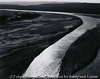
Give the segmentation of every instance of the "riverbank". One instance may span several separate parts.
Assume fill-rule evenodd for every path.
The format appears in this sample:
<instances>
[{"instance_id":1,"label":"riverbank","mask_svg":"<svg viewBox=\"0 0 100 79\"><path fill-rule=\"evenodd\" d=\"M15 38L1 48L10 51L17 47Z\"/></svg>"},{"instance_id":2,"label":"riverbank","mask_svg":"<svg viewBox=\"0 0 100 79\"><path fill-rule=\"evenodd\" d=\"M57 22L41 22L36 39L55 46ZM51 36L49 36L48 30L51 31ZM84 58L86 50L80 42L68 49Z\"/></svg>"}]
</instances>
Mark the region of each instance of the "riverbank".
<instances>
[{"instance_id":1,"label":"riverbank","mask_svg":"<svg viewBox=\"0 0 100 79\"><path fill-rule=\"evenodd\" d=\"M75 75L79 76L86 75L91 75L98 76L100 77L99 73L100 71L99 72L100 67L99 62L100 60L98 51L97 51L100 45L100 25L98 25L98 26L92 29L93 30L88 30L85 34L78 38L70 47L66 53L66 54L62 61L61 70L59 75ZM93 62L97 61L96 62L96 63Z\"/></svg>"},{"instance_id":2,"label":"riverbank","mask_svg":"<svg viewBox=\"0 0 100 79\"><path fill-rule=\"evenodd\" d=\"M82 20L79 18L73 16L67 15L53 14L41 13L42 16L38 18L26 20L20 21L11 22L7 24L1 25L0 27L1 31L0 40L1 43L0 48L0 76L2 79L6 79L9 78L10 75L22 75L26 70L29 65L35 57L39 55L42 51L50 45L57 41L65 35L72 31L80 25L82 24ZM68 25L68 29L67 27Z\"/></svg>"},{"instance_id":3,"label":"riverbank","mask_svg":"<svg viewBox=\"0 0 100 79\"><path fill-rule=\"evenodd\" d=\"M95 53L94 57L95 56L92 61L92 58L90 62L90 63L84 67L80 70L72 74L75 75L80 75L78 76L83 75L87 75L92 76L90 75L97 76L98 76L98 79L100 78L100 73L99 75L100 71L99 68L100 70L100 43L99 45L100 41L100 40L99 40L95 42L98 42L98 46L95 50L94 55ZM100 39L100 22L95 30L96 31L97 31L96 37L97 36L98 36L97 39L99 39ZM94 45L94 47L95 47L95 46ZM93 47L93 49L94 49L94 48Z\"/></svg>"}]
</instances>

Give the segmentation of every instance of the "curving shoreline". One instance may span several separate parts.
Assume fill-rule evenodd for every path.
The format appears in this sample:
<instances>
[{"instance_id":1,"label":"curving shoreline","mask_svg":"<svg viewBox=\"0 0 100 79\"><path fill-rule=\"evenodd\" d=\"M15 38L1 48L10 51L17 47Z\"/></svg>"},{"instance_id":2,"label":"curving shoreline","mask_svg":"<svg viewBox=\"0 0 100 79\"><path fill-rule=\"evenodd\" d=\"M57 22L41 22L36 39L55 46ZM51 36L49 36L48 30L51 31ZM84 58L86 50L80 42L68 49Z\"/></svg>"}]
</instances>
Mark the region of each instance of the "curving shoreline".
<instances>
[{"instance_id":1,"label":"curving shoreline","mask_svg":"<svg viewBox=\"0 0 100 79\"><path fill-rule=\"evenodd\" d=\"M86 29L90 29L94 27L92 27L90 28L91 23L89 19L87 17L88 22L86 23L90 22L90 25L86 26L84 22L83 26L87 27L86 28L82 27L80 27L77 29L75 30L77 30L76 32L76 34L73 35L75 35L79 34L79 36L74 37L74 41L71 41L70 45L69 43L69 46L64 45L59 43L63 43L62 42L62 39L68 38L66 40L70 37L67 36L69 35L67 35L61 39L54 44L50 46L46 49L37 57L36 57L30 65L26 72L24 76L32 76L30 77L39 76L52 76L50 77L54 76L58 76L59 72L59 69L61 64L58 63L61 63L62 58L64 57L65 51L67 51L67 47L70 48L68 47L73 43L71 42L73 42L80 36L86 32ZM40 58L42 58L43 56L44 61L46 60L50 57L51 58L54 59L48 63L48 65L39 59ZM56 60L51 57L55 57L57 55L55 54L52 53L55 53L54 52L61 55L61 52L63 52L63 54L61 58L59 58L59 55L56 59L58 60L54 61ZM49 66L50 64L50 63L54 65L53 67L49 68L49 71L48 69L46 70L45 71L45 67L51 67ZM37 65L39 64L44 64L42 70L41 67L38 71L37 68L38 68L42 65ZM56 66L57 68L55 71L54 66ZM64 43L68 44L67 43L66 41L65 43L65 39L64 41L63 39ZM53 54L49 54L45 53L48 52ZM93 26L95 27L97 25L94 24ZM78 33L77 32L78 31L82 31L79 33ZM63 51L59 50L59 49L63 49ZM49 57L45 57L45 56L49 56ZM35 70L35 71L31 71L31 70ZM71 35L71 34L72 33L68 34ZM53 71L51 71L52 68ZM39 72L40 69L41 72ZM37 62L40 61L39 63ZM37 73L34 72L36 71ZM60 44L60 48L59 47Z\"/></svg>"},{"instance_id":2,"label":"curving shoreline","mask_svg":"<svg viewBox=\"0 0 100 79\"><path fill-rule=\"evenodd\" d=\"M56 73L55 75L58 76L58 73L59 73L59 68L61 64L58 64L61 63L62 58L64 56L64 53L66 53L67 50L73 42L78 39L79 36L80 36L86 32L86 30L90 29L96 26L95 26L98 20L96 20L92 18L89 18L89 17L83 17L83 16L79 16L80 17L81 17L84 23L83 25L81 25L81 27L78 27L79 28L75 30L69 34L63 37L62 39L59 40L60 41L53 44L53 45L48 48L46 50L43 51L46 51L50 49L50 51L49 52L52 51L52 49L56 49L53 51L51 56L49 55L50 58L54 59L51 62L53 62L53 64L55 67L59 66L57 70L54 71L58 71L57 73L55 72L54 73ZM55 60L55 57L54 58L52 58L52 55L54 55L53 52L56 52L58 54L57 51L60 50L59 53L60 55L57 56L57 61L54 61ZM66 44L68 44L67 47L63 45L65 44L66 41ZM61 55L60 53L63 52L62 57L59 57ZM40 54L41 57L45 56L45 54L43 54L42 55ZM61 14L67 14L67 13L61 13ZM59 43L61 43L60 47L59 47ZM50 74L47 74L47 76L50 76ZM72 38L68 40L69 37ZM61 48L62 47L63 50L60 50ZM58 63L56 63L56 64L54 62L57 62L58 61ZM53 72L53 71L50 71L50 73ZM92 27L89 26L94 25ZM91 22L91 19L93 22ZM70 40L70 43L69 43L69 40ZM39 61L36 59L36 61ZM32 74L29 74L29 75L32 75ZM89 25L88 23L90 23ZM86 26L87 24L88 26ZM67 42L66 40L68 40ZM56 48L58 46L58 48ZM63 40L63 43L62 43ZM56 54L55 54L56 57ZM71 35L71 34L73 34ZM73 37L73 36L75 36ZM53 48L52 47L53 46ZM33 61L33 62L35 62ZM41 75L41 73L40 74ZM78 15L77 16L78 16ZM85 21L85 22L84 21ZM96 22L96 23L95 22ZM65 39L66 38L66 39ZM55 47L55 48L54 47ZM52 48L52 49L51 49ZM66 49L67 48L67 49ZM37 58L37 57L36 57ZM45 58L46 59L46 58ZM47 58L48 59L48 58ZM49 63L50 64L50 63ZM54 65L55 64L55 65ZM56 65L56 66L55 65ZM50 66L49 66L50 67ZM39 75L39 74L38 74ZM52 75L53 75L53 74Z\"/></svg>"},{"instance_id":3,"label":"curving shoreline","mask_svg":"<svg viewBox=\"0 0 100 79\"><path fill-rule=\"evenodd\" d=\"M14 45L13 48L10 50L6 51L2 53L0 53L1 55L0 60L2 61L0 61L2 64L0 66L1 66L0 69L1 67L0 72L0 77L5 79L9 77L10 75L11 74L11 75L14 74L18 75L22 75L22 72L23 74L33 59L37 56L46 48L50 45L54 43L54 42L58 40L68 33L73 30L81 24L80 22L82 21L79 19L79 22L76 18L75 21L70 21L70 24L76 27L71 29L72 30L66 31L66 30L63 26L67 25L68 22L65 20L64 22L62 21L60 25L60 20L58 24L57 22L59 21L55 22L59 25L54 24L54 21L53 23L55 26L59 26L61 29L61 27L65 29L65 31L63 32L59 32L55 34L52 35L51 33L50 36L52 38L48 38L48 36L49 35L44 35L47 36L47 39L45 36L44 39L45 37L47 41L48 39L47 43L46 41L42 39L42 40L40 39L36 40L34 41L33 39L34 43L27 45L24 44L24 46L19 46L21 47L14 48ZM27 25L25 29L24 27L25 30L29 30L31 29L26 29L32 26L27 27ZM51 13L48 15L49 14L45 14L50 17ZM67 15L68 16L64 15L64 19L65 18L69 16ZM56 15L55 16L55 18L57 14L53 14L52 12L52 15ZM71 23L75 23L76 21L76 24L74 25ZM36 36L41 37L40 35L36 35ZM12 30L11 33L13 33ZM53 17L54 19L54 16L52 16ZM54 27L49 27L52 28ZM31 40L29 41L30 42L31 42ZM39 40L40 40L40 42L38 41ZM62 16L61 14L60 16ZM53 22L49 22L51 23ZM44 25L43 27L45 27ZM21 29L23 29L22 27ZM20 30L19 28L18 30ZM8 46L10 46L9 44ZM8 74L9 72L10 74ZM5 76L6 74L6 78ZM57 27L56 28L57 30Z\"/></svg>"}]
</instances>

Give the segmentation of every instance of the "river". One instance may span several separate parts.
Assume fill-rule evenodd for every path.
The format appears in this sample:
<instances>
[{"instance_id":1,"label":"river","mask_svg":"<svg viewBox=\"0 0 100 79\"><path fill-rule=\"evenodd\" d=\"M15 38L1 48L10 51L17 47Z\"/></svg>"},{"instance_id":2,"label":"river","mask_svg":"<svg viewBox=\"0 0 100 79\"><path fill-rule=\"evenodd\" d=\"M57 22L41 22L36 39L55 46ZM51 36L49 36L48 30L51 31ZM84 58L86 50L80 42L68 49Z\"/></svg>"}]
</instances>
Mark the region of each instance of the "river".
<instances>
[{"instance_id":1,"label":"river","mask_svg":"<svg viewBox=\"0 0 100 79\"><path fill-rule=\"evenodd\" d=\"M66 52L73 42L74 42L88 30L92 29L92 28L96 27L96 26L100 20L100 19L95 18L86 16L79 15L74 13L59 12L45 11L40 11L26 10L22 10L6 9L0 9L0 10L15 11L33 12L48 13L62 14L67 15L73 15L78 17L82 19L83 23L84 24L80 26L70 33L66 35L62 38L53 44L51 45L42 52L41 53L41 54L36 57L31 63L24 74L23 75L23 76L34 77L40 76L41 77L46 77L44 76L53 77L58 77L59 75L60 67L62 63L62 60Z\"/></svg>"}]
</instances>

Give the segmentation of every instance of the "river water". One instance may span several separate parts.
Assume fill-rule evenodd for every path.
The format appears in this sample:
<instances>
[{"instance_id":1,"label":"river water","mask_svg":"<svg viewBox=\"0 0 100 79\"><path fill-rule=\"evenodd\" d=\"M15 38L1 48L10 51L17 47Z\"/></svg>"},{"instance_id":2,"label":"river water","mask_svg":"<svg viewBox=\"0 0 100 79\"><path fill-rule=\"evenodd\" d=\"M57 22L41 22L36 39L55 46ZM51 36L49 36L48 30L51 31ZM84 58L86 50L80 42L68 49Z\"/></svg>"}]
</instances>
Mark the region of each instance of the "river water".
<instances>
[{"instance_id":1,"label":"river water","mask_svg":"<svg viewBox=\"0 0 100 79\"><path fill-rule=\"evenodd\" d=\"M44 76L53 77L58 77L59 75L60 67L62 63L62 60L66 52L73 42L74 42L88 30L92 29L92 28L96 27L97 24L100 20L100 19L90 17L86 16L77 15L73 13L58 12L42 11L38 11L22 10L10 10L13 11L18 11L33 12L48 13L62 14L67 15L69 15L67 14L77 16L82 19L83 23L83 25L82 25L76 29L72 32L66 35L62 38L53 44L51 45L38 55L31 63L24 74L23 75L23 76L34 77L40 76L41 77L46 77ZM5 9L8 10L9 12L9 9Z\"/></svg>"},{"instance_id":2,"label":"river water","mask_svg":"<svg viewBox=\"0 0 100 79\"><path fill-rule=\"evenodd\" d=\"M26 71L26 74L25 72L24 76L35 77L39 76L42 77L48 76L49 77L58 77L59 75L60 67L62 63L62 60L66 52L73 42L74 42L88 30L92 29L92 28L96 27L96 26L100 20L100 19L89 17L86 16L74 15L80 17L82 19L83 23L83 25L82 25L76 29L72 32L62 38L58 41L47 48L39 55L34 59ZM68 14L73 15L75 14L65 13L61 12L61 14ZM60 12L59 13L60 15Z\"/></svg>"}]
</instances>

